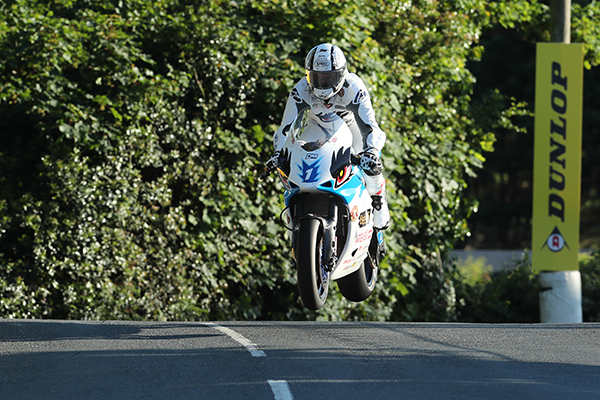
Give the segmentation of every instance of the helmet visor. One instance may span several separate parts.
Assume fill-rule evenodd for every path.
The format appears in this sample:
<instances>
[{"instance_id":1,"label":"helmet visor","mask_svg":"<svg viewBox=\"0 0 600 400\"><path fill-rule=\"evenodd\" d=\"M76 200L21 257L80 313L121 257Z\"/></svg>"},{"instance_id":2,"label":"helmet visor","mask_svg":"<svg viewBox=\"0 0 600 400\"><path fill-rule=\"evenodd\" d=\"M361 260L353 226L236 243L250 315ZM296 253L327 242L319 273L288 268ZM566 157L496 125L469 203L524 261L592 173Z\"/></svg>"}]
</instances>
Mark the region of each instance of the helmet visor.
<instances>
[{"instance_id":1,"label":"helmet visor","mask_svg":"<svg viewBox=\"0 0 600 400\"><path fill-rule=\"evenodd\" d=\"M324 89L333 88L337 86L343 77L344 70L340 70L330 71L306 71L307 79L308 83L314 88L319 89Z\"/></svg>"}]
</instances>

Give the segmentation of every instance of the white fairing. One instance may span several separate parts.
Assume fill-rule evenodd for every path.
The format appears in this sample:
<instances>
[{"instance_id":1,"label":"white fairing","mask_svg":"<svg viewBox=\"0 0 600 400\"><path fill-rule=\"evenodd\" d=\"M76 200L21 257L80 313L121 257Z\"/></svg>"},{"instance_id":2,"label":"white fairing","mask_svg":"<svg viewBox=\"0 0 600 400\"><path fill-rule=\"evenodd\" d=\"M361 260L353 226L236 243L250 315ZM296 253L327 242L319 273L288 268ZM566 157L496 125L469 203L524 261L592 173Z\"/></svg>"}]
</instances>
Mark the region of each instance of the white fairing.
<instances>
[{"instance_id":1,"label":"white fairing","mask_svg":"<svg viewBox=\"0 0 600 400\"><path fill-rule=\"evenodd\" d=\"M300 115L293 125L291 130L285 141L282 151L288 151L290 155L290 168L289 179L294 189L286 191L286 199L301 193L328 193L341 197L347 205L350 216L348 223L348 232L346 243L337 243L338 261L330 276L330 280L335 280L355 272L368 255L368 250L373 232L372 200L365 186L361 170L354 164L348 172L347 179L340 182L340 178L331 175L331 166L336 154L346 151L352 151L353 136L345 122L334 113L317 116L307 111L304 116Z\"/></svg>"}]
</instances>

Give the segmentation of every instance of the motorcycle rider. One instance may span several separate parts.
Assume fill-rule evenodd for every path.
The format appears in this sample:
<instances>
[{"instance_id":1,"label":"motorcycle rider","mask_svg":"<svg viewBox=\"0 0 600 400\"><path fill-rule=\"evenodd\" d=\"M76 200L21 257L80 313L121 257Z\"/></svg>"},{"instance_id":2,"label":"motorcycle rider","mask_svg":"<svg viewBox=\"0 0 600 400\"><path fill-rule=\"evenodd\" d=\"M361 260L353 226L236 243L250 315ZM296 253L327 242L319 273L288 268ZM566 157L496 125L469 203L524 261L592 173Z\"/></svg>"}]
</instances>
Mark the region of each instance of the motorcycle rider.
<instances>
[{"instance_id":1,"label":"motorcycle rider","mask_svg":"<svg viewBox=\"0 0 600 400\"><path fill-rule=\"evenodd\" d=\"M382 174L383 166L379 157L387 137L377 124L368 91L362 79L355 74L348 71L345 56L340 48L327 42L310 49L305 61L306 76L301 79L290 92L280 127L275 133L273 138L275 152L267 162L267 168L277 167L279 154L291 125L298 114L309 108L317 115L335 112L347 123L353 135L353 147L360 157L360 164L363 171L367 190L372 197L374 212L374 227L379 230L386 229L390 223L390 215L385 190L385 180Z\"/></svg>"}]
</instances>

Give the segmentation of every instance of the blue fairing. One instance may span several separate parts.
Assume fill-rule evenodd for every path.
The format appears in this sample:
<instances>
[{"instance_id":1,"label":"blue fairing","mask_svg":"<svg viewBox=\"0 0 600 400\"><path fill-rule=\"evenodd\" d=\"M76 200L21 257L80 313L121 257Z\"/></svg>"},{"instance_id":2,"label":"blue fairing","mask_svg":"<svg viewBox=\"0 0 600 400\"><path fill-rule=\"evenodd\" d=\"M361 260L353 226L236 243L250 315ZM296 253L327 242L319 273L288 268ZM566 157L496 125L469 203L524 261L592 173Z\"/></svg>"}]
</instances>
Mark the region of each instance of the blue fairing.
<instances>
[{"instance_id":1,"label":"blue fairing","mask_svg":"<svg viewBox=\"0 0 600 400\"><path fill-rule=\"evenodd\" d=\"M359 168L355 167L353 169L353 176L345 183L339 188L335 189L330 182L327 183L318 187L321 190L335 194L342 198L346 204L351 203L354 198L361 191L356 189L364 187L362 180L362 172Z\"/></svg>"},{"instance_id":2,"label":"blue fairing","mask_svg":"<svg viewBox=\"0 0 600 400\"><path fill-rule=\"evenodd\" d=\"M289 206L290 199L294 196L299 192L299 188L295 188L290 191L286 190L284 193L284 201L286 206Z\"/></svg>"},{"instance_id":3,"label":"blue fairing","mask_svg":"<svg viewBox=\"0 0 600 400\"><path fill-rule=\"evenodd\" d=\"M325 182L317 187L318 190L328 193L331 193L338 196L343 200L345 204L350 204L356 195L362 191L359 189L364 187L362 176L362 171L357 167L353 167L353 174L351 178L340 187L336 189L334 186L334 181L332 180ZM295 188L290 191L286 190L284 194L285 205L289 206L290 199L299 192L299 188Z\"/></svg>"}]
</instances>

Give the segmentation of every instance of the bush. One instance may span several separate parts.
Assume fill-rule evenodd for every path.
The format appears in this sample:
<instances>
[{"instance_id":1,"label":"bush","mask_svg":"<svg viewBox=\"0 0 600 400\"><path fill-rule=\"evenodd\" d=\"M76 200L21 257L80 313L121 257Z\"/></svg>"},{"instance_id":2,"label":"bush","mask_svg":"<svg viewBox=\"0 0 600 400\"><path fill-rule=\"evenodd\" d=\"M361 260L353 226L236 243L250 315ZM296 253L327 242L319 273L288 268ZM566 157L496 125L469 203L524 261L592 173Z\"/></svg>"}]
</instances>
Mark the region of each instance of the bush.
<instances>
[{"instance_id":1,"label":"bush","mask_svg":"<svg viewBox=\"0 0 600 400\"><path fill-rule=\"evenodd\" d=\"M580 255L579 266L582 277L582 297L583 319L584 322L600 322L600 249L595 249L588 254Z\"/></svg>"},{"instance_id":2,"label":"bush","mask_svg":"<svg viewBox=\"0 0 600 400\"><path fill-rule=\"evenodd\" d=\"M477 277L469 276L458 269L454 275L454 283L456 288L457 306L457 320L461 322L504 323L530 323L539 322L539 287L537 275L532 272L530 259L525 253L523 258L514 260L504 265L501 271L490 273L482 273ZM473 267L482 268L476 262Z\"/></svg>"},{"instance_id":3,"label":"bush","mask_svg":"<svg viewBox=\"0 0 600 400\"><path fill-rule=\"evenodd\" d=\"M452 277L456 291L457 304L456 313L459 322L515 323L532 323L539 322L539 290L538 275L531 270L531 262L525 254L522 259L514 260L506 264L501 271L491 273L481 272L483 268L480 261L474 260L454 269ZM579 258L579 266L582 282L582 309L584 322L600 322L600 251L595 250L588 254L582 253Z\"/></svg>"},{"instance_id":4,"label":"bush","mask_svg":"<svg viewBox=\"0 0 600 400\"><path fill-rule=\"evenodd\" d=\"M465 63L481 56L478 37L491 20L485 2L414 1L401 3L360 0L331 7L328 1L298 0L289 5L287 1L97 0L50 2L39 0L10 0L0 4L0 317L120 319L349 319L448 320L455 318L454 290L442 267L454 243L468 233L466 222L477 202L463 195L467 178L484 165L483 152L492 150L494 127L512 114L493 97L475 106L470 101L474 80ZM280 120L287 94L303 73L303 58L311 47L328 40L345 49L351 69L363 77L369 87L381 126L389 135L383 155L394 224L386 233L389 252L376 293L367 302L350 305L333 292L327 306L318 313L309 312L300 305L286 234L276 221L282 206L281 188L273 178L258 181L264 162L272 150L272 133Z\"/></svg>"}]
</instances>

